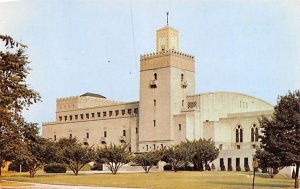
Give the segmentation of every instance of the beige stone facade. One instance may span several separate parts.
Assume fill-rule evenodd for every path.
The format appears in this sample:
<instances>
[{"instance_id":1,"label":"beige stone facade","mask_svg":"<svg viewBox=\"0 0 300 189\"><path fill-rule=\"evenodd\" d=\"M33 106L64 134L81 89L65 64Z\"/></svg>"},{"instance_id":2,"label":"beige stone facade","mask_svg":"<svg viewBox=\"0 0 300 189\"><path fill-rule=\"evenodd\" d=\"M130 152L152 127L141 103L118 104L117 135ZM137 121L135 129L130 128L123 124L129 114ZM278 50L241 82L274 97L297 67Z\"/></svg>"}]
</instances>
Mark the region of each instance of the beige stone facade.
<instances>
[{"instance_id":1,"label":"beige stone facade","mask_svg":"<svg viewBox=\"0 0 300 189\"><path fill-rule=\"evenodd\" d=\"M43 124L43 137L55 140L64 137L77 137L81 142L96 146L101 146L111 143L119 144L124 143L129 144L129 150L136 152L143 152L161 148L188 140L203 138L212 138L220 150L219 158L213 162L218 170L222 163L227 170L230 166L234 170L239 166L243 171L247 163L251 169L252 158L256 148L259 144L257 136L260 132L258 119L263 116L270 116L274 110L272 105L260 99L244 94L229 92L217 92L201 94L195 94L195 61L194 56L179 51L179 32L168 25L157 31L156 52L140 56L140 101L127 103L109 100L100 95L88 93L80 96L57 99L56 121Z\"/></svg>"}]
</instances>

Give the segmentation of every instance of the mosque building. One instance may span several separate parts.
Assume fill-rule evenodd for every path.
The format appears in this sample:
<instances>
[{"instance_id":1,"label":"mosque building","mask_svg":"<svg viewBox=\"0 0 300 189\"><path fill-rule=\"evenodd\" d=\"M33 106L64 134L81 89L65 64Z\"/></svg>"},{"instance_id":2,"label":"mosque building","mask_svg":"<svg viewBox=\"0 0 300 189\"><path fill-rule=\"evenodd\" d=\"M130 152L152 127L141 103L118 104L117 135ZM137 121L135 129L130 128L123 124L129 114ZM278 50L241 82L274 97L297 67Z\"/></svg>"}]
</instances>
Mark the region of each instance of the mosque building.
<instances>
[{"instance_id":1,"label":"mosque building","mask_svg":"<svg viewBox=\"0 0 300 189\"><path fill-rule=\"evenodd\" d=\"M56 102L56 121L43 123L43 137L55 140L64 137L76 137L83 143L100 147L110 143L119 144L126 143L131 152L144 152L162 148L179 143L186 140L193 140L201 138L212 138L220 151L219 157L213 162L217 170L223 167L235 170L239 167L244 170L251 165L255 151L259 144L258 135L260 131L258 119L264 115L268 117L272 115L274 108L270 103L249 95L233 92L213 92L201 94L195 94L195 60L194 56L179 51L179 32L168 25L156 31L156 52L140 56L140 101L132 102L121 102L110 100L98 94L88 93L78 96L58 98Z\"/></svg>"}]
</instances>

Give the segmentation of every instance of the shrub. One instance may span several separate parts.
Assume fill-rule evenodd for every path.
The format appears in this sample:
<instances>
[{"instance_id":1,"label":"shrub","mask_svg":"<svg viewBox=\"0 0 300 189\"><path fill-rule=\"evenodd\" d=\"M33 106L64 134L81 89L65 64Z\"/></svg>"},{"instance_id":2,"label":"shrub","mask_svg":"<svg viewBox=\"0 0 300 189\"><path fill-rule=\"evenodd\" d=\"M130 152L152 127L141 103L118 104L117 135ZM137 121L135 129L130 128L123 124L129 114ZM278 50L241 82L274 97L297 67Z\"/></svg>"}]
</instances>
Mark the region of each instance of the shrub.
<instances>
[{"instance_id":1,"label":"shrub","mask_svg":"<svg viewBox=\"0 0 300 189\"><path fill-rule=\"evenodd\" d=\"M12 162L9 166L8 169L9 171L13 171L20 172L20 164L16 162ZM28 172L29 170L28 166L26 165L22 165L21 170L22 168L22 172Z\"/></svg>"},{"instance_id":2,"label":"shrub","mask_svg":"<svg viewBox=\"0 0 300 189\"><path fill-rule=\"evenodd\" d=\"M48 164L44 166L44 171L47 173L66 173L66 166L62 164L56 163L51 163L53 164Z\"/></svg>"},{"instance_id":3,"label":"shrub","mask_svg":"<svg viewBox=\"0 0 300 189\"><path fill-rule=\"evenodd\" d=\"M102 171L103 169L103 164L95 162L91 168L91 170L97 170Z\"/></svg>"},{"instance_id":4,"label":"shrub","mask_svg":"<svg viewBox=\"0 0 300 189\"><path fill-rule=\"evenodd\" d=\"M219 166L221 167L221 171L226 171L226 169L224 165Z\"/></svg>"},{"instance_id":5,"label":"shrub","mask_svg":"<svg viewBox=\"0 0 300 189\"><path fill-rule=\"evenodd\" d=\"M215 169L215 167L214 163L212 163L211 168L212 171L216 170Z\"/></svg>"},{"instance_id":6,"label":"shrub","mask_svg":"<svg viewBox=\"0 0 300 189\"><path fill-rule=\"evenodd\" d=\"M249 172L250 170L249 166L250 165L246 164L245 167L244 167L246 172Z\"/></svg>"},{"instance_id":7,"label":"shrub","mask_svg":"<svg viewBox=\"0 0 300 189\"><path fill-rule=\"evenodd\" d=\"M164 165L163 169L165 170L163 171L168 171L172 170L172 165L168 164L166 164L167 165Z\"/></svg>"}]
</instances>

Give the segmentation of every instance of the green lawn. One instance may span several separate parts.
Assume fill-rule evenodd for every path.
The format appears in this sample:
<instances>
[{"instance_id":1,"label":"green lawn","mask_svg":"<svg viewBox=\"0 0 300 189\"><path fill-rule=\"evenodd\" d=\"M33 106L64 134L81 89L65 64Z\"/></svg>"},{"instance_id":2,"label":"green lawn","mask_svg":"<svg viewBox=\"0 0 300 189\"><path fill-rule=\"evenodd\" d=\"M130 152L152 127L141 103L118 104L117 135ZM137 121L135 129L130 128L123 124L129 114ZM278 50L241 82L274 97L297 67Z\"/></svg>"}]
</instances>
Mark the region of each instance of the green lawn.
<instances>
[{"instance_id":1,"label":"green lawn","mask_svg":"<svg viewBox=\"0 0 300 189\"><path fill-rule=\"evenodd\" d=\"M163 172L146 174L144 173L132 173L112 175L110 174L102 174L82 175L75 176L68 174L45 174L41 172L37 173L36 178L29 178L28 174L12 173L4 175L1 179L16 181L30 182L54 184L92 186L130 187L138 188L171 189L197 189L201 188L206 189L218 188L225 189L250 189L252 185L252 180L251 173L241 172L223 172L216 171L212 172ZM255 188L264 189L278 188L293 189L293 179L288 179L281 175L277 175L274 179L269 178L267 174L257 173Z\"/></svg>"}]
</instances>

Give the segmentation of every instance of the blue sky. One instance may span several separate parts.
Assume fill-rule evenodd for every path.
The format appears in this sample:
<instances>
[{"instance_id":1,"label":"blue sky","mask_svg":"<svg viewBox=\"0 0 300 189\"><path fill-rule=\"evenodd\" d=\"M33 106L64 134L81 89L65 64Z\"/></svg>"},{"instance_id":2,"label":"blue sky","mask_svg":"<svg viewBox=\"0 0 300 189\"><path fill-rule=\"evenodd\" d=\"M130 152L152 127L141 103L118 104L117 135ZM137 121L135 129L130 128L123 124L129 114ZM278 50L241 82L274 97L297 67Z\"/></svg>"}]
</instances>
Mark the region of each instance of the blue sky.
<instances>
[{"instance_id":1,"label":"blue sky","mask_svg":"<svg viewBox=\"0 0 300 189\"><path fill-rule=\"evenodd\" d=\"M29 121L37 122L53 121L55 117L55 101L57 97L74 96L89 92L99 93L110 99L129 102L139 100L139 55L155 51L155 31L165 25L166 21L165 12L170 11L170 25L180 31L179 47L182 52L193 54L196 58L196 93L201 93L213 91L230 91L239 92L255 96L276 105L277 95L284 95L289 90L300 89L300 0L259 0L255 1L247 0L192 0L182 1L172 0L140 1L134 0L128 1L64 0L26 1L0 0L0 33L10 35L15 39L28 45L27 53L31 62L32 70L28 79L31 87L40 92L43 101L33 106L24 114Z\"/></svg>"}]
</instances>

